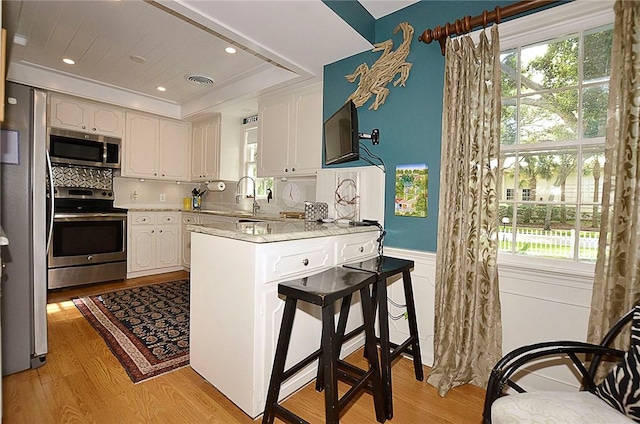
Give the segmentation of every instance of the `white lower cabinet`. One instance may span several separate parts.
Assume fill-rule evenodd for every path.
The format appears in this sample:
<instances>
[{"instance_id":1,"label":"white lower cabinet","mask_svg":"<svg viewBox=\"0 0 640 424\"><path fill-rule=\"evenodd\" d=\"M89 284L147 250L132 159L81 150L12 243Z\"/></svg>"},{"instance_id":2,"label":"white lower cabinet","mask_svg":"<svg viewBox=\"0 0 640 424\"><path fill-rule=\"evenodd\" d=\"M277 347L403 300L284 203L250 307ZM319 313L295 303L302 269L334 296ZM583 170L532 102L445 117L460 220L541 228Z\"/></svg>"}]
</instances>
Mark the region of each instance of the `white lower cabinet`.
<instances>
[{"instance_id":1,"label":"white lower cabinet","mask_svg":"<svg viewBox=\"0 0 640 424\"><path fill-rule=\"evenodd\" d=\"M200 223L198 215L194 213L190 213L182 212L182 225L181 229L182 233L182 248L181 252L182 262L182 266L189 269L191 262L191 232L186 230L186 226L192 224L196 224Z\"/></svg>"},{"instance_id":2,"label":"white lower cabinet","mask_svg":"<svg viewBox=\"0 0 640 424\"><path fill-rule=\"evenodd\" d=\"M338 264L371 258L377 254L377 230L372 232L268 243L255 243L196 233L191 236L192 247L191 254L190 365L201 375L252 418L262 414L285 302L277 293L278 283L315 274ZM321 311L319 307L299 302L295 318L287 361L288 367L308 355L320 347L321 325ZM280 399L289 395L316 377L317 362L308 366L282 385ZM352 304L354 308L347 323L347 332L362 324L362 316L358 296L354 296ZM342 353L343 357L357 350L365 342L362 335L344 344Z\"/></svg>"},{"instance_id":3,"label":"white lower cabinet","mask_svg":"<svg viewBox=\"0 0 640 424\"><path fill-rule=\"evenodd\" d=\"M127 274L128 278L173 271L182 269L180 256L181 240L180 212L130 212L128 216L129 227L128 234L128 247Z\"/></svg>"},{"instance_id":4,"label":"white lower cabinet","mask_svg":"<svg viewBox=\"0 0 640 424\"><path fill-rule=\"evenodd\" d=\"M239 218L208 214L204 213L182 212L182 248L181 253L182 261L182 265L185 269L189 269L191 265L191 232L187 231L186 227L191 224L206 224L218 222L236 222Z\"/></svg>"}]
</instances>

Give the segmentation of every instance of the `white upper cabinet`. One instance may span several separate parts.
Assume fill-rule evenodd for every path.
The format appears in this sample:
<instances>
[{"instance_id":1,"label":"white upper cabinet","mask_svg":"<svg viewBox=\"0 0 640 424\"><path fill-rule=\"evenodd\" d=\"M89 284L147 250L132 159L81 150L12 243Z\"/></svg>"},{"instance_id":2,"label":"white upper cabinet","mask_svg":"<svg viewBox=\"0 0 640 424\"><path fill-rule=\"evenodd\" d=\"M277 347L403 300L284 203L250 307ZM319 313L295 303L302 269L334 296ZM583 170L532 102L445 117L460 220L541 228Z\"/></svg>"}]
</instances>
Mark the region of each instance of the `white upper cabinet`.
<instances>
[{"instance_id":1,"label":"white upper cabinet","mask_svg":"<svg viewBox=\"0 0 640 424\"><path fill-rule=\"evenodd\" d=\"M258 176L263 177L276 176L297 176L314 175L317 170L321 168L322 128L322 87L319 83L308 87L284 94L260 99L259 103Z\"/></svg>"},{"instance_id":2,"label":"white upper cabinet","mask_svg":"<svg viewBox=\"0 0 640 424\"><path fill-rule=\"evenodd\" d=\"M189 180L190 141L190 128L187 122L160 119L160 138L159 142L160 146L159 175L160 179L165 179L179 181Z\"/></svg>"},{"instance_id":3,"label":"white upper cabinet","mask_svg":"<svg viewBox=\"0 0 640 424\"><path fill-rule=\"evenodd\" d=\"M220 168L220 147L221 125L221 116L218 114L202 120L197 121L192 124L192 146L191 169L191 180L195 182L206 181L219 178Z\"/></svg>"},{"instance_id":4,"label":"white upper cabinet","mask_svg":"<svg viewBox=\"0 0 640 424\"><path fill-rule=\"evenodd\" d=\"M187 181L189 177L190 137L190 128L189 123L175 120L171 120L137 112L127 111L126 116L126 135L124 141L124 154L122 170L122 176L129 177L171 180L176 181Z\"/></svg>"},{"instance_id":5,"label":"white upper cabinet","mask_svg":"<svg viewBox=\"0 0 640 424\"><path fill-rule=\"evenodd\" d=\"M124 136L124 109L115 106L85 101L71 97L61 96L54 93L50 97L49 125L52 127L69 129L83 132L92 133L121 138Z\"/></svg>"},{"instance_id":6,"label":"white upper cabinet","mask_svg":"<svg viewBox=\"0 0 640 424\"><path fill-rule=\"evenodd\" d=\"M126 114L126 135L123 142L124 146L124 150L123 165L121 171L122 176L130 177L157 178L159 173L158 166L160 145L159 144L159 119L160 118L128 111Z\"/></svg>"}]
</instances>

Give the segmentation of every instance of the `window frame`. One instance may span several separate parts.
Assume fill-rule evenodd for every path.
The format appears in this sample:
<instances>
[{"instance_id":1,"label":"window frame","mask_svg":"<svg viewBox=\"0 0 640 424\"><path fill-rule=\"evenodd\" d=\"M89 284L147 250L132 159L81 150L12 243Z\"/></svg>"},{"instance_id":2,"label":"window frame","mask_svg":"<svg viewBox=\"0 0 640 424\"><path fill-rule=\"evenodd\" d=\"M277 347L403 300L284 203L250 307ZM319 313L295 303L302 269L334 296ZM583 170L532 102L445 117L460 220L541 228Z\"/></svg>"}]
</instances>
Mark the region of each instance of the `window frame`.
<instances>
[{"instance_id":1,"label":"window frame","mask_svg":"<svg viewBox=\"0 0 640 424\"><path fill-rule=\"evenodd\" d=\"M557 6L499 24L500 52L516 48L521 45L526 45L571 34L586 28L593 28L613 23L615 18L613 7L615 0L602 0L598 1L580 0L575 0L569 3ZM562 276L582 277L587 281L592 280L595 269L595 263L581 262L571 259L558 259L521 255L501 251L498 255L498 263L516 272L552 272ZM478 42L481 29L469 34L474 41ZM531 145L532 149L536 149L535 145Z\"/></svg>"},{"instance_id":2,"label":"window frame","mask_svg":"<svg viewBox=\"0 0 640 424\"><path fill-rule=\"evenodd\" d=\"M271 180L270 186L273 187L274 183L273 178L269 177L257 177L257 169L258 163L250 160L249 149L249 144L255 144L256 154L259 148L259 143L257 138L255 142L248 142L247 137L248 131L256 130L256 138L258 131L258 125L257 114L254 120L253 117L245 118L248 122L243 124L242 128L243 146L243 160L242 164L243 168L243 175L250 176L253 178L256 185L256 200L267 200L267 193L258 193L258 187L263 180ZM245 180L243 183L243 189L245 193L250 193L253 189L251 181ZM256 172L256 177L249 175L249 166L254 165Z\"/></svg>"}]
</instances>

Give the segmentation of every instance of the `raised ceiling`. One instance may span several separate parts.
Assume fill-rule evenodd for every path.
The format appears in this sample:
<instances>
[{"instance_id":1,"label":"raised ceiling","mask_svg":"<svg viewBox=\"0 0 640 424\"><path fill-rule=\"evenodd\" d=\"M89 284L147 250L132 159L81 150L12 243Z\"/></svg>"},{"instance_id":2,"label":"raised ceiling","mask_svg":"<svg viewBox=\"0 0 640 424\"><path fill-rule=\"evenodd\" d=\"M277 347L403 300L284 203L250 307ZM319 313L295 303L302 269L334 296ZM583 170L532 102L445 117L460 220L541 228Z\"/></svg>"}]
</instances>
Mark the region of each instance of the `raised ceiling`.
<instances>
[{"instance_id":1,"label":"raised ceiling","mask_svg":"<svg viewBox=\"0 0 640 424\"><path fill-rule=\"evenodd\" d=\"M150 0L55 1L11 0L3 2L4 24L9 31L8 79L48 89L65 92L182 117L193 115L206 108L239 99L244 99L283 85L322 78L322 66L371 48L370 44L319 0L269 1L212 1L190 0L157 2ZM392 12L414 1L361 0L364 6L371 8L373 17ZM210 77L214 84L195 84L186 78L191 75ZM67 65L61 61L65 56L76 61L75 65ZM229 45L237 48L235 55L224 52ZM166 87L166 92L157 91L158 86Z\"/></svg>"}]
</instances>

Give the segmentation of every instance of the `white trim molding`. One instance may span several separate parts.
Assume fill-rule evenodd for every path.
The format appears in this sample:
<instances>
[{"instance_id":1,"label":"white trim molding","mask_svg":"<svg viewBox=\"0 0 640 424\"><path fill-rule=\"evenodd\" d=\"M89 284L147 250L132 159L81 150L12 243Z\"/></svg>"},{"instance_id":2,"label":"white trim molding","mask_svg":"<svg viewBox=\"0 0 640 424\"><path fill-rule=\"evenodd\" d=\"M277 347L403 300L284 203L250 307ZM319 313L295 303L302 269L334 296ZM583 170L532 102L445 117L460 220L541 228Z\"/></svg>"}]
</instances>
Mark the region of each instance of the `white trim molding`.
<instances>
[{"instance_id":1,"label":"white trim molding","mask_svg":"<svg viewBox=\"0 0 640 424\"><path fill-rule=\"evenodd\" d=\"M542 39L549 39L571 34L585 27L595 27L613 22L614 18L613 5L615 0L575 0L571 2L499 24L500 44L500 49L505 50L526 44L531 38Z\"/></svg>"},{"instance_id":2,"label":"white trim molding","mask_svg":"<svg viewBox=\"0 0 640 424\"><path fill-rule=\"evenodd\" d=\"M580 272L559 267L527 266L520 260L503 260L499 258L499 277L503 335L503 353L527 344L552 340L570 340L585 341L592 289L593 275L587 271ZM385 247L384 255L415 261L412 279L423 365L433 365L433 343L436 276L436 253ZM545 371L535 371L522 384L533 389L574 390L579 384L572 375L557 367ZM400 276L390 278L388 292L390 301L389 308L390 315L398 316L404 311L396 307L392 303L403 305L405 300ZM390 337L393 342L401 343L409 336L406 320L390 320ZM531 258L524 258L531 266Z\"/></svg>"}]
</instances>

